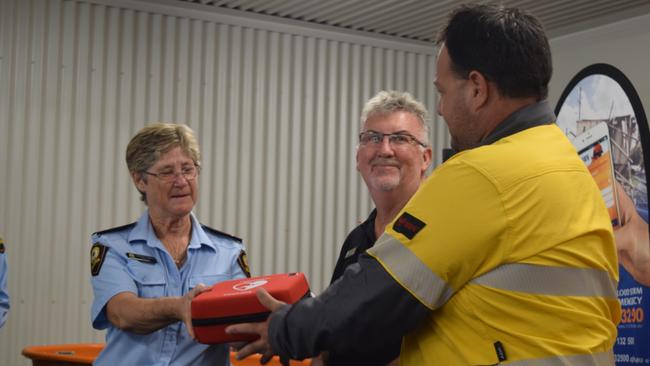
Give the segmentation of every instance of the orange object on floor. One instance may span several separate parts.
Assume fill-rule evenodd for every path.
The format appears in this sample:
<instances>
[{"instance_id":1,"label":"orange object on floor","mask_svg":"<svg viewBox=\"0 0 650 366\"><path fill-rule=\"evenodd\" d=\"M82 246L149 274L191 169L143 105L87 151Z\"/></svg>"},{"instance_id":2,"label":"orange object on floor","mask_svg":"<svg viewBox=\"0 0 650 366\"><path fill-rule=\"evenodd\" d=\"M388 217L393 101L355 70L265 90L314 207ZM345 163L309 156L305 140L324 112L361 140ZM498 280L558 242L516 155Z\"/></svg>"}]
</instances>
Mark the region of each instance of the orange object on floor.
<instances>
[{"instance_id":1,"label":"orange object on floor","mask_svg":"<svg viewBox=\"0 0 650 366\"><path fill-rule=\"evenodd\" d=\"M235 353L231 351L231 361L233 366L260 366L260 361L261 355L258 354L249 356L246 359L237 361L235 358ZM291 360L290 363L291 366L297 366L310 365L311 361L310 358L302 361ZM272 360L265 365L274 366L281 366L279 358L280 357L274 356Z\"/></svg>"},{"instance_id":2,"label":"orange object on floor","mask_svg":"<svg viewBox=\"0 0 650 366\"><path fill-rule=\"evenodd\" d=\"M32 360L32 366L79 366L84 365L91 366L93 362L104 347L104 344L90 344L72 344L33 346L26 347L22 350L22 354L26 357ZM230 358L233 366L255 366L260 365L260 355L253 355L243 360L235 360L235 352L231 352ZM289 365L296 366L309 365L311 360L297 361L292 360ZM281 366L279 359L276 355L267 365L272 366Z\"/></svg>"},{"instance_id":3,"label":"orange object on floor","mask_svg":"<svg viewBox=\"0 0 650 366\"><path fill-rule=\"evenodd\" d=\"M105 344L64 344L62 345L30 346L23 349L22 354L26 357L32 359L32 366L75 366L86 365L90 366L95 359L99 355Z\"/></svg>"}]
</instances>

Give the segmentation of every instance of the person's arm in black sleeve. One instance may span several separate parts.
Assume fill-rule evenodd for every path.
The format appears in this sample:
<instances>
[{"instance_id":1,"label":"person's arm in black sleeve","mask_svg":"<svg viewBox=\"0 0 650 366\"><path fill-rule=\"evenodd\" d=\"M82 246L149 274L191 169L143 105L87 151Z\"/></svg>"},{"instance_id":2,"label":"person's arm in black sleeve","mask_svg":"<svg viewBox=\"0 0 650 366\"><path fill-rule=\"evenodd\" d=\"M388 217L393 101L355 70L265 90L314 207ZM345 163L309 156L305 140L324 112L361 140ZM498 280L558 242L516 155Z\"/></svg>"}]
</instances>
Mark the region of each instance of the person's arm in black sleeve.
<instances>
[{"instance_id":1,"label":"person's arm in black sleeve","mask_svg":"<svg viewBox=\"0 0 650 366\"><path fill-rule=\"evenodd\" d=\"M318 297L305 299L291 306L285 306L273 313L268 330L269 342L274 352L285 358L302 359L316 355L322 351L329 351L338 353L363 352L375 349L386 343L381 338L381 334L402 336L418 326L431 311L392 278L378 262L367 254L363 254L359 259L359 263L348 267L341 278L330 286Z\"/></svg>"}]
</instances>

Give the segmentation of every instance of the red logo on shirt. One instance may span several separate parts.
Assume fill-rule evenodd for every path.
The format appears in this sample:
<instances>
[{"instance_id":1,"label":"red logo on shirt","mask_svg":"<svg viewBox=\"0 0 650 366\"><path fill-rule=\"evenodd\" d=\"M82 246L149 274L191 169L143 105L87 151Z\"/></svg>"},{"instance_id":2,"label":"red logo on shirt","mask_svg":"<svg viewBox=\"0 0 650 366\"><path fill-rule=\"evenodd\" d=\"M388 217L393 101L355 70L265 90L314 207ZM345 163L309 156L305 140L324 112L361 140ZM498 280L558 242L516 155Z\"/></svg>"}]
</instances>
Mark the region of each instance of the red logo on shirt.
<instances>
[{"instance_id":1,"label":"red logo on shirt","mask_svg":"<svg viewBox=\"0 0 650 366\"><path fill-rule=\"evenodd\" d=\"M393 226L393 230L404 235L409 239L413 239L413 238L420 230L426 226L424 222L420 220L406 212L404 212L395 222Z\"/></svg>"}]
</instances>

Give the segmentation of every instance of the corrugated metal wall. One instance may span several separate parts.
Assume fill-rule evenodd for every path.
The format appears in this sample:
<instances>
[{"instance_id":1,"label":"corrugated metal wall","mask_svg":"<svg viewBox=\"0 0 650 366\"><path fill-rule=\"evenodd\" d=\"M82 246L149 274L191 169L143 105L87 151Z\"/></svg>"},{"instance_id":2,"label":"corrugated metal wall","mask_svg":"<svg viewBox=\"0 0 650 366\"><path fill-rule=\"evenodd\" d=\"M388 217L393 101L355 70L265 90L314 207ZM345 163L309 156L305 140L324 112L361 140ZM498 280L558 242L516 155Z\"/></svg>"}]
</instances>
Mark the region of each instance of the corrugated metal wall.
<instances>
[{"instance_id":1,"label":"corrugated metal wall","mask_svg":"<svg viewBox=\"0 0 650 366\"><path fill-rule=\"evenodd\" d=\"M433 46L422 44L242 18L135 1L0 0L0 197L0 232L8 246L9 284L12 306L7 325L0 332L0 365L30 364L18 353L26 345L102 341L104 334L91 330L88 313L93 294L89 285L89 233L136 220L143 208L127 174L123 157L127 142L137 129L152 121L184 121L196 131L202 148L204 169L200 178L200 202L195 211L203 222L245 238L254 274L304 270L317 292L326 285L345 234L371 210L371 202L355 168L354 158L358 116L365 100L382 88L408 89L433 110L435 95L432 83L434 70ZM447 143L446 129L439 124L433 130L437 162L441 147Z\"/></svg>"}]
</instances>

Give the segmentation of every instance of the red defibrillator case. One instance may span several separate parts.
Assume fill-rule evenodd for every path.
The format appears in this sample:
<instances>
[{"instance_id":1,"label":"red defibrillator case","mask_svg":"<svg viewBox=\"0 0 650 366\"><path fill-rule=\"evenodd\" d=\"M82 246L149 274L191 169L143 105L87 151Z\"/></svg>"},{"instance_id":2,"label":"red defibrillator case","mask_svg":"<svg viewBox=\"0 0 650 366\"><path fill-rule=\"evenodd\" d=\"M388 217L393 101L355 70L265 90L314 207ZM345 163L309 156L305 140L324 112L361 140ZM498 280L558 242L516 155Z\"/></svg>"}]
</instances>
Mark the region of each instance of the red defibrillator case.
<instances>
[{"instance_id":1,"label":"red defibrillator case","mask_svg":"<svg viewBox=\"0 0 650 366\"><path fill-rule=\"evenodd\" d=\"M256 296L256 291L261 288L266 289L275 299L291 304L310 294L309 286L303 273L287 273L224 281L214 285L209 289L195 297L191 304L192 325L197 341L206 344L214 344L238 341L248 341L257 339L257 335L251 334L230 335L225 333L225 328L232 324L265 321L271 312L261 304Z\"/></svg>"}]
</instances>

